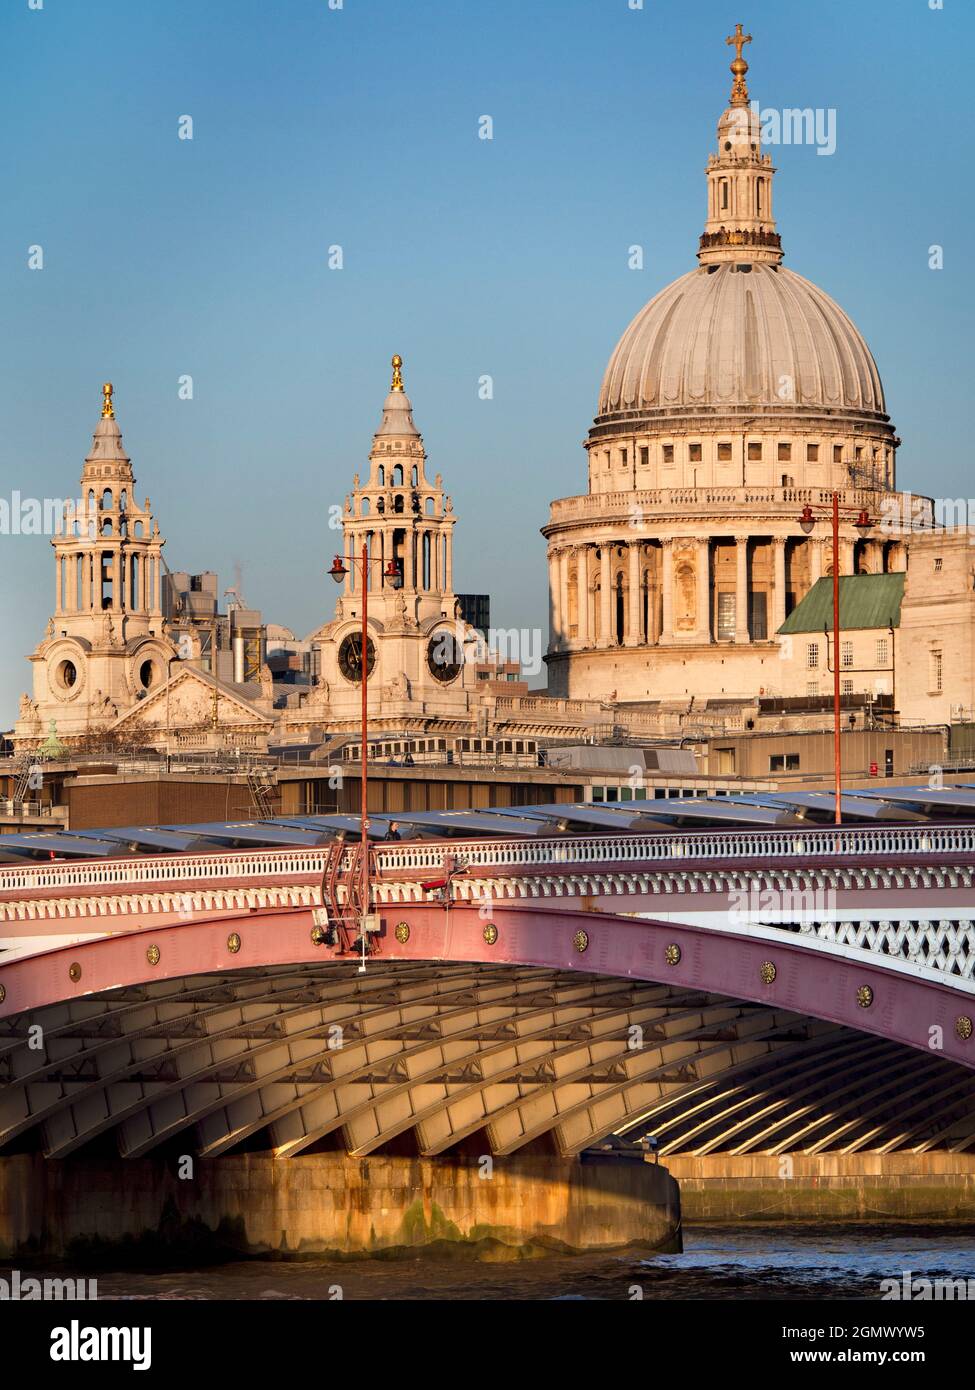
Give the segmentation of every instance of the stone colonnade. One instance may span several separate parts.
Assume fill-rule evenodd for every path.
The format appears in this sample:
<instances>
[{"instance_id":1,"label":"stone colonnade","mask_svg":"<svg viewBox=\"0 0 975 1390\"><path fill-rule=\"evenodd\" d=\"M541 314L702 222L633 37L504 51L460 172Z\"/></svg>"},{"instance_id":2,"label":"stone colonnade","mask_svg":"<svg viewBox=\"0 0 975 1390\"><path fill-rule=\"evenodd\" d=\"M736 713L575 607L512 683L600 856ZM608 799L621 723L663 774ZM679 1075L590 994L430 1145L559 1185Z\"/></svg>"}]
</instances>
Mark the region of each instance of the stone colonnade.
<instances>
[{"instance_id":1,"label":"stone colonnade","mask_svg":"<svg viewBox=\"0 0 975 1390\"><path fill-rule=\"evenodd\" d=\"M389 583L384 572L391 559L399 565L404 589L409 592L451 593L453 589L452 531L438 518L439 524L412 526L402 516L395 514L389 523L380 527L348 527L354 554L358 556L364 539L372 562L369 587L373 591L386 588ZM350 595L356 593L360 583L356 567L350 565L344 583L344 593Z\"/></svg>"},{"instance_id":2,"label":"stone colonnade","mask_svg":"<svg viewBox=\"0 0 975 1390\"><path fill-rule=\"evenodd\" d=\"M555 544L549 551L550 628L554 650L617 646L670 645L771 640L791 609L819 578L832 572L832 537L796 537L739 533L724 536L677 536L638 542L613 536L572 544ZM858 540L840 536L839 573L881 573L904 568L903 547L884 539Z\"/></svg>"}]
</instances>

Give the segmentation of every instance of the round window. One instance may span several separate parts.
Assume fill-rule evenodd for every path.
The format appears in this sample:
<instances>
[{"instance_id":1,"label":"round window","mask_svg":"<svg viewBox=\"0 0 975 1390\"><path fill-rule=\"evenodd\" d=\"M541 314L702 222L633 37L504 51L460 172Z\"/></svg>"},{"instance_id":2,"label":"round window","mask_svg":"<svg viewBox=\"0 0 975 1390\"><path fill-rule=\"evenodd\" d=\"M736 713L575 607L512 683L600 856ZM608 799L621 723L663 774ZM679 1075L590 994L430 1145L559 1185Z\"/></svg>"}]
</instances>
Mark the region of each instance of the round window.
<instances>
[{"instance_id":1,"label":"round window","mask_svg":"<svg viewBox=\"0 0 975 1390\"><path fill-rule=\"evenodd\" d=\"M144 689L149 689L154 680L155 670L152 660L145 660L141 665L139 669L139 679Z\"/></svg>"},{"instance_id":2,"label":"round window","mask_svg":"<svg viewBox=\"0 0 975 1390\"><path fill-rule=\"evenodd\" d=\"M72 689L77 682L78 676L77 668L73 662L69 660L63 660L57 668L57 678L62 688L66 690Z\"/></svg>"}]
</instances>

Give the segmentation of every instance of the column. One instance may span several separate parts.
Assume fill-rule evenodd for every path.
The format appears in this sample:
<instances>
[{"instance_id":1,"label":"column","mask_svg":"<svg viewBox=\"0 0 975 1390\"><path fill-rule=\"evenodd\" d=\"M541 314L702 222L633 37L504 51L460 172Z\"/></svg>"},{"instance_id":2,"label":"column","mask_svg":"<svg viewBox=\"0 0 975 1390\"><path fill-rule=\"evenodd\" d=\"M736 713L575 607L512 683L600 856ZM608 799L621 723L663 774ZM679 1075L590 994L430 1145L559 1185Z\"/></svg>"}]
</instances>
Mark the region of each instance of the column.
<instances>
[{"instance_id":1,"label":"column","mask_svg":"<svg viewBox=\"0 0 975 1390\"><path fill-rule=\"evenodd\" d=\"M839 576L848 576L853 574L854 548L854 540L840 535L839 540Z\"/></svg>"},{"instance_id":2,"label":"column","mask_svg":"<svg viewBox=\"0 0 975 1390\"><path fill-rule=\"evenodd\" d=\"M785 537L773 537L774 575L773 596L773 609L771 630L769 634L770 639L785 621L785 588L786 584L785 563Z\"/></svg>"},{"instance_id":3,"label":"column","mask_svg":"<svg viewBox=\"0 0 975 1390\"><path fill-rule=\"evenodd\" d=\"M56 555L55 572L56 591L55 600L55 615L62 613L62 591L63 559L61 555Z\"/></svg>"},{"instance_id":4,"label":"column","mask_svg":"<svg viewBox=\"0 0 975 1390\"><path fill-rule=\"evenodd\" d=\"M589 602L588 579L588 546L582 545L577 548L577 599L578 621L577 644L580 649L589 644Z\"/></svg>"},{"instance_id":5,"label":"column","mask_svg":"<svg viewBox=\"0 0 975 1390\"><path fill-rule=\"evenodd\" d=\"M808 548L810 585L811 588L823 575L823 542L818 539L811 539L806 542Z\"/></svg>"},{"instance_id":6,"label":"column","mask_svg":"<svg viewBox=\"0 0 975 1390\"><path fill-rule=\"evenodd\" d=\"M698 540L697 579L697 628L700 639L707 644L712 641L710 609L710 541L705 537Z\"/></svg>"},{"instance_id":7,"label":"column","mask_svg":"<svg viewBox=\"0 0 975 1390\"><path fill-rule=\"evenodd\" d=\"M639 646L642 640L641 625L641 616L642 598L640 585L641 575L641 545L637 542L631 542L629 546L628 603L628 625L625 637L625 646Z\"/></svg>"},{"instance_id":8,"label":"column","mask_svg":"<svg viewBox=\"0 0 975 1390\"><path fill-rule=\"evenodd\" d=\"M560 645L564 649L568 649L570 636L569 601L569 568L570 550L566 546L559 553L559 605L561 617L560 627L561 639Z\"/></svg>"},{"instance_id":9,"label":"column","mask_svg":"<svg viewBox=\"0 0 975 1390\"><path fill-rule=\"evenodd\" d=\"M606 647L612 644L611 575L611 547L608 541L603 541L600 546L600 634L598 643L599 647Z\"/></svg>"},{"instance_id":10,"label":"column","mask_svg":"<svg viewBox=\"0 0 975 1390\"><path fill-rule=\"evenodd\" d=\"M745 644L749 642L749 597L748 574L748 535L737 535L735 539L736 543L736 596L735 619L735 642Z\"/></svg>"},{"instance_id":11,"label":"column","mask_svg":"<svg viewBox=\"0 0 975 1390\"><path fill-rule=\"evenodd\" d=\"M78 556L76 551L70 551L66 560L68 566L67 585L67 607L69 612L78 612L77 578L78 574Z\"/></svg>"},{"instance_id":12,"label":"column","mask_svg":"<svg viewBox=\"0 0 975 1390\"><path fill-rule=\"evenodd\" d=\"M664 538L661 543L660 555L662 588L662 628L659 638L661 644L673 643L673 538Z\"/></svg>"},{"instance_id":13,"label":"column","mask_svg":"<svg viewBox=\"0 0 975 1390\"><path fill-rule=\"evenodd\" d=\"M549 622L550 632L549 643L550 649L555 649L560 645L561 633L561 617L559 609L559 559L558 552L551 550L548 557L549 569Z\"/></svg>"},{"instance_id":14,"label":"column","mask_svg":"<svg viewBox=\"0 0 975 1390\"><path fill-rule=\"evenodd\" d=\"M446 554L445 591L452 592L452 583L453 579L452 570L452 532L448 531L445 538Z\"/></svg>"}]
</instances>

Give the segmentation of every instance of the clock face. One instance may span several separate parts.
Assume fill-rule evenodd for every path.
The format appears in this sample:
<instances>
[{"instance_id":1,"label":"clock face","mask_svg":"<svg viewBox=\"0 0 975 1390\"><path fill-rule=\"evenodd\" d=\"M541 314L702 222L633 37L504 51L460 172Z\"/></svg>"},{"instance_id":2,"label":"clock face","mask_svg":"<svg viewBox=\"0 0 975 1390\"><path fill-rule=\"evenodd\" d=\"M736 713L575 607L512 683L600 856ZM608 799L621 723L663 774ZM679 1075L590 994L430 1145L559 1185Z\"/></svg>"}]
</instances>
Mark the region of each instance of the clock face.
<instances>
[{"instance_id":1,"label":"clock face","mask_svg":"<svg viewBox=\"0 0 975 1390\"><path fill-rule=\"evenodd\" d=\"M449 631L443 630L435 633L430 639L427 649L427 665L434 678L445 684L453 681L460 675L464 659L462 647Z\"/></svg>"},{"instance_id":2,"label":"clock face","mask_svg":"<svg viewBox=\"0 0 975 1390\"><path fill-rule=\"evenodd\" d=\"M350 681L357 683L362 680L362 637L360 633L351 633L345 637L340 645L338 656L339 668L344 677ZM366 648L367 674L371 675L375 666L376 656L375 646L371 638L368 638Z\"/></svg>"}]
</instances>

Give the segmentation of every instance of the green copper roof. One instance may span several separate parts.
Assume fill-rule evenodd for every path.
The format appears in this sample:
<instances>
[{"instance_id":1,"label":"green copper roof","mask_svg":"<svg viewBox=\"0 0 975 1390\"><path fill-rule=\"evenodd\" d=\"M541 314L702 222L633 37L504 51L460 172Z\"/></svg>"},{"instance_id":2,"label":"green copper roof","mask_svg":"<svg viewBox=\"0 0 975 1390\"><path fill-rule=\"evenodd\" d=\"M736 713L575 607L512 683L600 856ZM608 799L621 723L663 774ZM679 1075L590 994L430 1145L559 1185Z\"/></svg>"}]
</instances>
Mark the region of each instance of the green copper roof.
<instances>
[{"instance_id":1,"label":"green copper roof","mask_svg":"<svg viewBox=\"0 0 975 1390\"><path fill-rule=\"evenodd\" d=\"M840 629L847 630L898 627L906 574L901 572L887 574L840 576L839 583ZM833 605L832 578L827 575L816 582L778 630L782 635L832 630Z\"/></svg>"}]
</instances>

